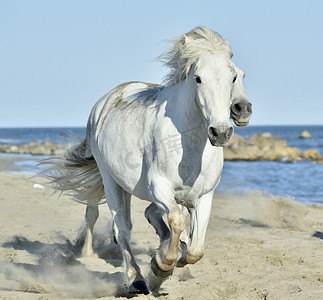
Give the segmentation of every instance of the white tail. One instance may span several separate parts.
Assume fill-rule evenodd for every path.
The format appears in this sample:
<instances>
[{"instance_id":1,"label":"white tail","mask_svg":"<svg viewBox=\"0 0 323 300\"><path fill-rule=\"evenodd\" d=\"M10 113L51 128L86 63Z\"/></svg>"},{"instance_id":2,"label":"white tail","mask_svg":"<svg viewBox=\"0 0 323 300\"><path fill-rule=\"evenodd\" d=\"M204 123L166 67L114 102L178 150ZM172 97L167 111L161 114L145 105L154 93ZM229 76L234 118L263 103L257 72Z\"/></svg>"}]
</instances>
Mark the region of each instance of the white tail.
<instances>
[{"instance_id":1,"label":"white tail","mask_svg":"<svg viewBox=\"0 0 323 300\"><path fill-rule=\"evenodd\" d=\"M40 164L42 165L46 165L47 167L41 174L49 179L55 190L68 193L67 194L72 196L75 201L88 205L98 205L106 202L101 200L105 198L103 182L101 175L93 155L86 155L86 138L74 146L66 151L63 157L55 157L43 160Z\"/></svg>"}]
</instances>

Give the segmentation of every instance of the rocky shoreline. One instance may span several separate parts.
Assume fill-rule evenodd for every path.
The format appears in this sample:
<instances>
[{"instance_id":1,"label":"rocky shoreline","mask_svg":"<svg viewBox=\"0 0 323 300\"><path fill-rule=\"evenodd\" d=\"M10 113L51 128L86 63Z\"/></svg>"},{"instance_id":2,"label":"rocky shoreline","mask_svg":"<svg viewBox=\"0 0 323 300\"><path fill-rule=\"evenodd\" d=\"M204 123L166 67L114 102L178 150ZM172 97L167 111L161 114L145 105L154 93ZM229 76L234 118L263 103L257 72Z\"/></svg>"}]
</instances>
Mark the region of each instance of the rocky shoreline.
<instances>
[{"instance_id":1,"label":"rocky shoreline","mask_svg":"<svg viewBox=\"0 0 323 300\"><path fill-rule=\"evenodd\" d=\"M242 137L235 134L230 141L228 146L224 150L224 159L232 161L236 160L257 161L276 161L285 160L296 161L302 159L309 159L323 164L323 158L318 150L312 148L301 153L298 148L287 146L287 142L285 140L281 140L279 136L274 136L269 133L264 133L262 134L255 134L248 139ZM298 138L305 138L301 136Z\"/></svg>"},{"instance_id":2,"label":"rocky shoreline","mask_svg":"<svg viewBox=\"0 0 323 300\"><path fill-rule=\"evenodd\" d=\"M0 145L0 153L17 154L21 154L42 155L62 155L65 153L66 149L71 147L73 145L72 143L66 144L55 144L50 142L40 143L35 142L31 142L31 143L19 145L9 145L11 144Z\"/></svg>"},{"instance_id":3,"label":"rocky shoreline","mask_svg":"<svg viewBox=\"0 0 323 300\"><path fill-rule=\"evenodd\" d=\"M302 159L308 159L319 163L323 163L323 158L317 149L311 149L301 153L296 147L288 147L286 141L281 140L279 136L273 136L269 133L264 133L262 134L255 134L249 138L244 138L235 134L230 141L227 147L224 148L224 160L237 161L241 160L248 161L276 161L285 160L296 161ZM72 144L54 144L50 142L40 143L31 142L23 145L0 145L0 153L22 154L41 155L63 155L66 149L72 146ZM301 135L300 138L304 138Z\"/></svg>"}]
</instances>

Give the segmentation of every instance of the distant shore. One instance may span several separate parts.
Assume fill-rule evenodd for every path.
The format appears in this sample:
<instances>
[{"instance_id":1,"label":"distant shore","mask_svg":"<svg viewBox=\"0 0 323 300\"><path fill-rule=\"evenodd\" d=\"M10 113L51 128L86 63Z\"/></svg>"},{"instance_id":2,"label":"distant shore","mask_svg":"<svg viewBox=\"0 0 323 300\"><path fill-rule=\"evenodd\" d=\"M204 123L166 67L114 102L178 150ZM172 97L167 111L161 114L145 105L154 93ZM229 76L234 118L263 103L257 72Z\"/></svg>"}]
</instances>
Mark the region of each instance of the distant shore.
<instances>
[{"instance_id":1,"label":"distant shore","mask_svg":"<svg viewBox=\"0 0 323 300\"><path fill-rule=\"evenodd\" d=\"M271 161L278 161L284 159L295 161L301 159L309 159L319 163L323 163L323 158L317 149L309 149L301 153L298 148L287 146L287 142L283 140L278 136L274 136L269 133L255 134L249 138L244 138L235 134L230 141L227 147L224 148L224 159L231 161L237 160L254 161L260 160ZM72 144L55 144L50 142L40 143L31 142L23 145L0 145L0 153L22 154L43 155L63 155L66 149L72 146ZM309 138L309 136L300 136L300 138Z\"/></svg>"}]
</instances>

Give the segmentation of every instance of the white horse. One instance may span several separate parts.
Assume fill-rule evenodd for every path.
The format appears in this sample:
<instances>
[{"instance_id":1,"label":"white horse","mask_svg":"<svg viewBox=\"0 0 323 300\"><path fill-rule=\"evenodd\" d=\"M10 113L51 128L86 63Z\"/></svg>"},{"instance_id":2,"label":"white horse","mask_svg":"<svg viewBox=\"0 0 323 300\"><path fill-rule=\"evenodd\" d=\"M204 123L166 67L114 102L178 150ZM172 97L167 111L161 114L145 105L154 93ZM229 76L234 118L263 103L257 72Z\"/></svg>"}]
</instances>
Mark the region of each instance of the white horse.
<instances>
[{"instance_id":1,"label":"white horse","mask_svg":"<svg viewBox=\"0 0 323 300\"><path fill-rule=\"evenodd\" d=\"M97 205L105 198L113 218L113 231L116 240L122 250L129 282L129 292L149 294L149 291L130 247L130 233L132 226L130 212L130 195L152 202L145 211L145 216L155 229L160 238L160 246L151 262L151 267L156 276L166 279L172 272L173 268L195 263L202 258L206 230L210 215L214 191L220 180L223 164L223 148L229 141L233 133L233 127L230 122L230 116L238 126L244 126L248 124L251 113L251 106L244 94L243 83L244 73L231 61L232 53L229 43L219 34L204 27L197 27L175 41L173 45L162 57L166 66L171 67L165 86L140 82L130 82L120 85L101 98L92 109L88 122L86 138L77 145L67 151L64 158L53 163L51 177L57 190L74 192L75 198L88 205L86 215L88 230L83 255L93 255L92 240L93 227L99 214ZM188 211L190 215L190 240L187 236L180 240L185 226L185 215ZM168 225L164 224L163 213L167 214Z\"/></svg>"}]
</instances>

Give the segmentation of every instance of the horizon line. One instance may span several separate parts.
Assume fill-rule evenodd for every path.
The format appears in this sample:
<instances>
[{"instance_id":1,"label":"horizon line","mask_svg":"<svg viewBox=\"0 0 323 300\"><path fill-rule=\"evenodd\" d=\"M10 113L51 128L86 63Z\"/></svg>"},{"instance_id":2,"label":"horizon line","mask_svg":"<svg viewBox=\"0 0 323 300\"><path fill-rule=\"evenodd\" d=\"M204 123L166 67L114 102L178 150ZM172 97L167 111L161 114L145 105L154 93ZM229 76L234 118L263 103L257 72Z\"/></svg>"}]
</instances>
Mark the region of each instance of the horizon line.
<instances>
[{"instance_id":1,"label":"horizon line","mask_svg":"<svg viewBox=\"0 0 323 300\"><path fill-rule=\"evenodd\" d=\"M73 125L62 125L64 126L56 125L47 125L45 126L0 126L0 129L49 129L68 128L85 128L88 126L81 125L83 126ZM250 124L244 127L266 127L270 126L272 127L291 126L323 126L323 124ZM234 126L236 128L240 128L242 127Z\"/></svg>"}]
</instances>

